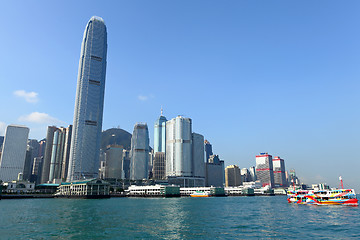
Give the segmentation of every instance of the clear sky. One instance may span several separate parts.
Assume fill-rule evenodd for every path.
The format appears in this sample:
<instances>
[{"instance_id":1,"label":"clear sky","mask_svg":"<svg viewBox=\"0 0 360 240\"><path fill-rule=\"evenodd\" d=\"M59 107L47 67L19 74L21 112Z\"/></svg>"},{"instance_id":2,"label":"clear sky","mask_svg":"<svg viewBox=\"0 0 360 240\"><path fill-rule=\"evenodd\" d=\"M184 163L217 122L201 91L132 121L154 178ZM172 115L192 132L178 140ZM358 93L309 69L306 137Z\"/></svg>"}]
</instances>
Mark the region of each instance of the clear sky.
<instances>
[{"instance_id":1,"label":"clear sky","mask_svg":"<svg viewBox=\"0 0 360 240\"><path fill-rule=\"evenodd\" d=\"M46 135L46 127L53 124L64 125L72 124L81 43L85 27L89 19L96 14L104 19L108 29L108 50L103 129L119 126L131 133L136 122L145 122L149 125L151 145L153 141L153 126L163 105L165 116L170 119L178 115L193 118L193 131L204 135L213 145L213 149L227 165L236 164L243 168L255 165L255 155L262 151L284 158L287 170L295 168L298 176L307 184L324 182L338 187L338 176L342 175L345 185L360 190L360 138L360 80L360 1L252 1L159 1L0 1L0 135L4 134L5 125L14 123L30 126L30 138L43 139Z\"/></svg>"}]
</instances>

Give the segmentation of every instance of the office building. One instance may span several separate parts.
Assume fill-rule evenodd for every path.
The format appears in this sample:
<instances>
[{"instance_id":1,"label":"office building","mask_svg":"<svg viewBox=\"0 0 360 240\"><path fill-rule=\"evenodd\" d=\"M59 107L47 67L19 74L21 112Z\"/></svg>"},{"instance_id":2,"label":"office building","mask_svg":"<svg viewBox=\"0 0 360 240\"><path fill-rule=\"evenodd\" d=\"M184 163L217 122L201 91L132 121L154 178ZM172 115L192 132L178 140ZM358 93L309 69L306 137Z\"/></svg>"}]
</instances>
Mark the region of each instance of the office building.
<instances>
[{"instance_id":1,"label":"office building","mask_svg":"<svg viewBox=\"0 0 360 240\"><path fill-rule=\"evenodd\" d=\"M153 175L153 179L158 180L162 180L166 178L165 172L166 168L165 160L165 153L163 152L156 152L155 155L153 163L153 172L152 170Z\"/></svg>"},{"instance_id":2,"label":"office building","mask_svg":"<svg viewBox=\"0 0 360 240\"><path fill-rule=\"evenodd\" d=\"M192 122L190 118L186 118L179 116L166 122L166 173L167 177L192 177Z\"/></svg>"},{"instance_id":3,"label":"office building","mask_svg":"<svg viewBox=\"0 0 360 240\"><path fill-rule=\"evenodd\" d=\"M66 129L62 130L64 131L64 138L65 136L63 147L63 156L61 170L61 179L64 181L66 181L68 172L68 170L70 155L71 142L72 134L72 125L69 125Z\"/></svg>"},{"instance_id":4,"label":"office building","mask_svg":"<svg viewBox=\"0 0 360 240\"><path fill-rule=\"evenodd\" d=\"M227 187L236 186L240 186L242 183L242 179L240 169L237 165L230 165L225 168L225 186Z\"/></svg>"},{"instance_id":5,"label":"office building","mask_svg":"<svg viewBox=\"0 0 360 240\"><path fill-rule=\"evenodd\" d=\"M140 123L135 124L135 125L131 141L130 162L130 180L140 180L147 179L148 177L149 150L149 138L148 127L146 123Z\"/></svg>"},{"instance_id":6,"label":"office building","mask_svg":"<svg viewBox=\"0 0 360 240\"><path fill-rule=\"evenodd\" d=\"M124 149L123 152L123 170L124 176L123 174L123 179L130 179L130 151Z\"/></svg>"},{"instance_id":7,"label":"office building","mask_svg":"<svg viewBox=\"0 0 360 240\"><path fill-rule=\"evenodd\" d=\"M284 160L279 157L280 156L275 156L273 159L273 163L274 179L274 183L275 187L287 187L287 184L285 172L285 165Z\"/></svg>"},{"instance_id":8,"label":"office building","mask_svg":"<svg viewBox=\"0 0 360 240\"><path fill-rule=\"evenodd\" d=\"M206 157L205 155L206 162L208 162L211 155L213 155L212 146L208 140L206 140L204 141L205 149L205 153Z\"/></svg>"},{"instance_id":9,"label":"office building","mask_svg":"<svg viewBox=\"0 0 360 240\"><path fill-rule=\"evenodd\" d=\"M206 164L206 171L205 186L207 186L224 187L225 181L225 172L224 161L220 159L218 155L211 155L209 158L208 162Z\"/></svg>"},{"instance_id":10,"label":"office building","mask_svg":"<svg viewBox=\"0 0 360 240\"><path fill-rule=\"evenodd\" d=\"M272 156L267 153L260 153L260 154L256 156L256 172L257 180L260 180L263 186L270 185L270 187L274 187L274 178L273 167Z\"/></svg>"},{"instance_id":11,"label":"office building","mask_svg":"<svg viewBox=\"0 0 360 240\"><path fill-rule=\"evenodd\" d=\"M123 169L122 171L123 161L123 146L114 144L116 145L108 145L105 151L105 173L104 175L105 179L122 179L122 175Z\"/></svg>"},{"instance_id":12,"label":"office building","mask_svg":"<svg viewBox=\"0 0 360 240\"><path fill-rule=\"evenodd\" d=\"M44 158L42 166L42 170L41 183L46 183L49 181L49 177L51 160L53 144L54 134L57 129L57 127L53 126L48 126L46 140L46 144L47 142L45 149Z\"/></svg>"},{"instance_id":13,"label":"office building","mask_svg":"<svg viewBox=\"0 0 360 240\"><path fill-rule=\"evenodd\" d=\"M68 170L67 181L74 181L80 179L92 178L97 177L99 168L99 156L102 124L105 83L107 48L107 31L103 19L96 17L92 17L89 21L84 32L80 58L77 85L73 129L71 142L70 157Z\"/></svg>"},{"instance_id":14,"label":"office building","mask_svg":"<svg viewBox=\"0 0 360 240\"><path fill-rule=\"evenodd\" d=\"M254 166L253 166L249 168L250 178L250 182L255 182L257 180L256 175L256 170Z\"/></svg>"},{"instance_id":15,"label":"office building","mask_svg":"<svg viewBox=\"0 0 360 240\"><path fill-rule=\"evenodd\" d=\"M8 125L6 129L1 158L0 161L0 179L5 182L16 180L18 176L18 174L23 172L26 154L28 137L29 132L29 128L24 126L14 125Z\"/></svg>"},{"instance_id":16,"label":"office building","mask_svg":"<svg viewBox=\"0 0 360 240\"><path fill-rule=\"evenodd\" d=\"M199 178L204 178L204 182L205 180L205 173L204 148L204 136L200 134L194 133L192 133L192 158L193 166L192 168L193 176Z\"/></svg>"},{"instance_id":17,"label":"office building","mask_svg":"<svg viewBox=\"0 0 360 240\"><path fill-rule=\"evenodd\" d=\"M165 152L166 148L166 121L167 121L166 117L163 116L163 112L161 108L161 116L156 121L154 127L154 151L155 155L157 152Z\"/></svg>"}]
</instances>

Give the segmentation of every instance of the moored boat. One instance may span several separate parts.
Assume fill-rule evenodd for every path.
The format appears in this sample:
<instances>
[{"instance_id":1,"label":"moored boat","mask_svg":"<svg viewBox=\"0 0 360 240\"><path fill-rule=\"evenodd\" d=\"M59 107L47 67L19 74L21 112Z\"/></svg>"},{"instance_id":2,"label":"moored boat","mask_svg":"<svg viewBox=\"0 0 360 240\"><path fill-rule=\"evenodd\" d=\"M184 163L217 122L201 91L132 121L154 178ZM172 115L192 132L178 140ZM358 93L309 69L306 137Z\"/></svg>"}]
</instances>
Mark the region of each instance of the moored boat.
<instances>
[{"instance_id":1,"label":"moored boat","mask_svg":"<svg viewBox=\"0 0 360 240\"><path fill-rule=\"evenodd\" d=\"M208 197L211 195L207 192L201 191L196 191L189 196L194 197Z\"/></svg>"}]
</instances>

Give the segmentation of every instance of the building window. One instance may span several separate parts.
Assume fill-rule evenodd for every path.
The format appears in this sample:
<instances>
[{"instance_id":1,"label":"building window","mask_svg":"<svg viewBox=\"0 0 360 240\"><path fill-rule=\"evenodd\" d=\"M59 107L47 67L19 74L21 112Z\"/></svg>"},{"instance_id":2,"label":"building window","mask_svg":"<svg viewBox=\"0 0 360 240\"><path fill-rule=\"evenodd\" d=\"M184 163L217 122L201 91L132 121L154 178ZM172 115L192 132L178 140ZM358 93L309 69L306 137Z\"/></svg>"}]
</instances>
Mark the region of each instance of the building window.
<instances>
[{"instance_id":1,"label":"building window","mask_svg":"<svg viewBox=\"0 0 360 240\"><path fill-rule=\"evenodd\" d=\"M91 59L94 60L101 62L102 60L102 58L94 55L91 55Z\"/></svg>"},{"instance_id":2,"label":"building window","mask_svg":"<svg viewBox=\"0 0 360 240\"><path fill-rule=\"evenodd\" d=\"M100 84L100 81L89 79L89 83L92 84L99 86L100 86L101 82Z\"/></svg>"},{"instance_id":3,"label":"building window","mask_svg":"<svg viewBox=\"0 0 360 240\"><path fill-rule=\"evenodd\" d=\"M85 121L85 125L88 125L97 126L97 122L96 121L86 120Z\"/></svg>"}]
</instances>

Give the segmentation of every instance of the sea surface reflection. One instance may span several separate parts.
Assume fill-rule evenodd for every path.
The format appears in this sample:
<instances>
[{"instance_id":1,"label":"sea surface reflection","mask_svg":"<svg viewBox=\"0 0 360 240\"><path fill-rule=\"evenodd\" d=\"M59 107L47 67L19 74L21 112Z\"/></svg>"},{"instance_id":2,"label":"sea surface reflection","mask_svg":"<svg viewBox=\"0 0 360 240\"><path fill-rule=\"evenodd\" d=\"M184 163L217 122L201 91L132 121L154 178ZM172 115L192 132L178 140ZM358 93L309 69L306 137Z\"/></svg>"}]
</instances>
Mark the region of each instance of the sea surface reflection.
<instances>
[{"instance_id":1,"label":"sea surface reflection","mask_svg":"<svg viewBox=\"0 0 360 240\"><path fill-rule=\"evenodd\" d=\"M277 196L273 197L238 197L216 198L116 198L96 200L74 199L40 199L0 200L0 224L1 239L153 239L202 239L267 238L277 239L322 238L360 239L360 212L359 207L340 206L317 206L288 204L285 196Z\"/></svg>"}]
</instances>

